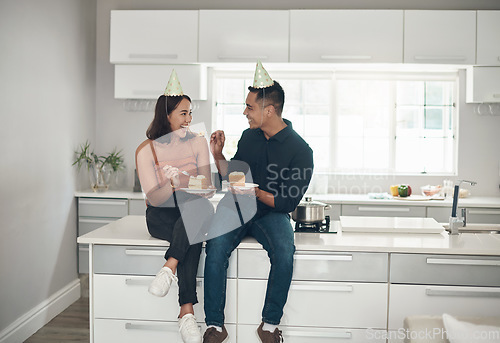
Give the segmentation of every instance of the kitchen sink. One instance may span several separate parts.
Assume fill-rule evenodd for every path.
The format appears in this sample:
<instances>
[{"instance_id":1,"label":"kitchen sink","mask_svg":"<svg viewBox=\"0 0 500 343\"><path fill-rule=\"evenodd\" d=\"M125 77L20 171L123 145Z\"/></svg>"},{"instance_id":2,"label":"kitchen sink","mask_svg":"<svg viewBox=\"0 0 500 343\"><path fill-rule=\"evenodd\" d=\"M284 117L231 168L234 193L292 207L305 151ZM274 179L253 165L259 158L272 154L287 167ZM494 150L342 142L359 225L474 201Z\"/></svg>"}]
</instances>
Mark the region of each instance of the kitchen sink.
<instances>
[{"instance_id":1,"label":"kitchen sink","mask_svg":"<svg viewBox=\"0 0 500 343\"><path fill-rule=\"evenodd\" d=\"M491 234L500 234L500 224L485 224L467 223L465 227L462 227L458 228L459 233L475 233L480 234L478 233ZM447 223L443 224L444 229L449 232L449 225L450 224Z\"/></svg>"}]
</instances>

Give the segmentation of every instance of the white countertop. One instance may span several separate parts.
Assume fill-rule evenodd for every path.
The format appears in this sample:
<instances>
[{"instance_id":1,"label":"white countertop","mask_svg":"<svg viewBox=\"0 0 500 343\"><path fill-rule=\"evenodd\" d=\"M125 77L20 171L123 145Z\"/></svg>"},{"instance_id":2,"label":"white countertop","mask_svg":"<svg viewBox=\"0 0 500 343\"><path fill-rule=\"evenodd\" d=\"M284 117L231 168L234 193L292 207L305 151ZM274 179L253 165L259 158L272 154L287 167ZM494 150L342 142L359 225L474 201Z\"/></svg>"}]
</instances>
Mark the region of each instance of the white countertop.
<instances>
[{"instance_id":1,"label":"white countertop","mask_svg":"<svg viewBox=\"0 0 500 343\"><path fill-rule=\"evenodd\" d=\"M415 201L411 200L389 199L369 199L368 194L308 194L305 196L311 196L313 200L327 202L333 204L345 204L394 205L417 206L425 206L448 207L452 207L452 199L438 200L419 200ZM144 194L141 192L135 192L124 190L110 190L106 192L94 192L91 190L74 192L76 197L111 198L138 199L144 200ZM459 207L479 207L500 208L500 197L469 197L467 198L460 198L458 202ZM210 200L215 201L220 200L224 194L218 193Z\"/></svg>"},{"instance_id":2,"label":"white countertop","mask_svg":"<svg viewBox=\"0 0 500 343\"><path fill-rule=\"evenodd\" d=\"M332 251L388 252L413 253L461 254L468 255L500 255L500 234L480 234L464 233L452 237L445 232L438 234L409 234L338 232L337 234L327 233L295 233L295 243L297 250ZM144 216L127 216L119 220L106 225L82 236L78 237L78 243L89 244L116 245L161 246L169 246L168 242L151 237L147 229ZM262 246L251 237L247 237L240 244L238 248L253 249L262 249ZM339 222L333 222L333 225L339 226Z\"/></svg>"}]
</instances>

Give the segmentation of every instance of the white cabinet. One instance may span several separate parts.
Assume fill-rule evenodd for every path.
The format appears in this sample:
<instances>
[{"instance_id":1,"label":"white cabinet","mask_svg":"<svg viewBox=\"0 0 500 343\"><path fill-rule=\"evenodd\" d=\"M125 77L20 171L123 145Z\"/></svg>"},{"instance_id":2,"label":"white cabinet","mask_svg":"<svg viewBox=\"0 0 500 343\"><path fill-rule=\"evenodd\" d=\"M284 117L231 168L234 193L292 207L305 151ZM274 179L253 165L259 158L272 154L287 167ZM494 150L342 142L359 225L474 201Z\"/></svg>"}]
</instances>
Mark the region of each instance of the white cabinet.
<instances>
[{"instance_id":1,"label":"white cabinet","mask_svg":"<svg viewBox=\"0 0 500 343\"><path fill-rule=\"evenodd\" d=\"M199 62L255 62L259 59L263 62L288 62L289 11L268 10L200 10L199 17Z\"/></svg>"},{"instance_id":2,"label":"white cabinet","mask_svg":"<svg viewBox=\"0 0 500 343\"><path fill-rule=\"evenodd\" d=\"M466 81L466 102L471 103L496 102L500 102L500 67L492 67L475 66L467 68Z\"/></svg>"},{"instance_id":3,"label":"white cabinet","mask_svg":"<svg viewBox=\"0 0 500 343\"><path fill-rule=\"evenodd\" d=\"M500 38L500 11L477 11L477 65L500 66L500 46L499 42Z\"/></svg>"},{"instance_id":4,"label":"white cabinet","mask_svg":"<svg viewBox=\"0 0 500 343\"><path fill-rule=\"evenodd\" d=\"M120 99L156 99L163 94L169 80L170 74L174 68L181 83L184 94L188 95L193 100L206 100L207 96L207 90L206 67L199 65L115 65L115 98Z\"/></svg>"},{"instance_id":5,"label":"white cabinet","mask_svg":"<svg viewBox=\"0 0 500 343\"><path fill-rule=\"evenodd\" d=\"M402 254L391 254L389 301L389 311L388 330L396 330L403 327L404 317L416 315L440 315L447 313L457 316L500 316L500 257L487 256Z\"/></svg>"},{"instance_id":6,"label":"white cabinet","mask_svg":"<svg viewBox=\"0 0 500 343\"><path fill-rule=\"evenodd\" d=\"M115 10L111 12L110 45L110 62L116 64L155 64L188 63L197 62L198 11L192 11L184 10L180 11L134 10Z\"/></svg>"},{"instance_id":7,"label":"white cabinet","mask_svg":"<svg viewBox=\"0 0 500 343\"><path fill-rule=\"evenodd\" d=\"M323 62L334 63L338 62L357 63L379 62L390 63L403 63L403 10L290 10L290 62Z\"/></svg>"},{"instance_id":8,"label":"white cabinet","mask_svg":"<svg viewBox=\"0 0 500 343\"><path fill-rule=\"evenodd\" d=\"M405 10L404 33L404 63L412 63L451 64L475 64L476 38L476 11Z\"/></svg>"}]
</instances>

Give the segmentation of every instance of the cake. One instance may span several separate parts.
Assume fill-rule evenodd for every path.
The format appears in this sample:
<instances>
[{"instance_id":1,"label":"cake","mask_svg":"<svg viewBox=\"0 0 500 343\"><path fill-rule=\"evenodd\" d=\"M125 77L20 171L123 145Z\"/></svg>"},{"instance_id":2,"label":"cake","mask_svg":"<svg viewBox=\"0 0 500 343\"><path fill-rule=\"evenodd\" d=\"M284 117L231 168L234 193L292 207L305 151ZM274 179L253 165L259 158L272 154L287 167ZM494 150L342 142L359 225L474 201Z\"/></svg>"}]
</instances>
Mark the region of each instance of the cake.
<instances>
[{"instance_id":1,"label":"cake","mask_svg":"<svg viewBox=\"0 0 500 343\"><path fill-rule=\"evenodd\" d=\"M242 172L233 172L229 174L229 182L231 186L245 186L245 174Z\"/></svg>"},{"instance_id":2,"label":"cake","mask_svg":"<svg viewBox=\"0 0 500 343\"><path fill-rule=\"evenodd\" d=\"M188 188L193 189L207 189L208 187L208 179L203 175L199 175L195 177L194 176L190 176L188 186Z\"/></svg>"}]
</instances>

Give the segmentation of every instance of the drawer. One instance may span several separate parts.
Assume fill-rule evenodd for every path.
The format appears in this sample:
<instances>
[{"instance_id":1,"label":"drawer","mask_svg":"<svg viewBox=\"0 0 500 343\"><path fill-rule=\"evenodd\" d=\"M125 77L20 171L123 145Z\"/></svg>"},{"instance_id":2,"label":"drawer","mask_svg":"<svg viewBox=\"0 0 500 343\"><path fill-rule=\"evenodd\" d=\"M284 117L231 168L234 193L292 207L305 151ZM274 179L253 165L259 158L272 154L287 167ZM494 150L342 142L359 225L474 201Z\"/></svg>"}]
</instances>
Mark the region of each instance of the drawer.
<instances>
[{"instance_id":1,"label":"drawer","mask_svg":"<svg viewBox=\"0 0 500 343\"><path fill-rule=\"evenodd\" d=\"M148 286L154 278L153 276L96 275L94 276L94 314L95 318L123 318L137 320L146 320L177 321L177 317L179 313L178 296L178 287L176 283L173 283L169 292L165 297L158 297L151 295L148 291ZM228 278L225 316L227 323L236 323L236 280ZM197 282L197 292L199 303L194 305L195 315L199 322L203 322L205 318L203 306L204 294L203 283L203 279L199 278Z\"/></svg>"},{"instance_id":2,"label":"drawer","mask_svg":"<svg viewBox=\"0 0 500 343\"><path fill-rule=\"evenodd\" d=\"M350 283L293 281L288 295L288 299L284 309L284 313L280 325L290 326L349 327L382 329L386 327L388 285L380 283ZM246 280L238 279L238 323L259 325L261 321L261 314L264 303L267 284L267 280Z\"/></svg>"},{"instance_id":3,"label":"drawer","mask_svg":"<svg viewBox=\"0 0 500 343\"><path fill-rule=\"evenodd\" d=\"M117 218L91 218L79 217L78 222L78 236L81 236L105 225L117 220Z\"/></svg>"},{"instance_id":4,"label":"drawer","mask_svg":"<svg viewBox=\"0 0 500 343\"><path fill-rule=\"evenodd\" d=\"M342 205L342 216L370 216L393 217L426 217L426 208L422 206L416 206L394 205L393 206L387 205Z\"/></svg>"},{"instance_id":5,"label":"drawer","mask_svg":"<svg viewBox=\"0 0 500 343\"><path fill-rule=\"evenodd\" d=\"M455 285L488 286L500 286L500 256L494 256L437 255L413 254L391 254L390 283L430 284Z\"/></svg>"},{"instance_id":6,"label":"drawer","mask_svg":"<svg viewBox=\"0 0 500 343\"><path fill-rule=\"evenodd\" d=\"M467 223L500 224L500 209L496 208L467 208L466 217ZM427 216L433 218L437 221L441 223L448 223L451 212L451 208L435 207L429 207L427 210ZM457 214L461 216L461 209L465 207L459 206L457 210ZM460 206L460 199L459 204Z\"/></svg>"},{"instance_id":7,"label":"drawer","mask_svg":"<svg viewBox=\"0 0 500 343\"><path fill-rule=\"evenodd\" d=\"M177 321L173 322L161 322L139 321L123 320L101 319L94 320L94 343L107 343L111 342L130 343L144 342L151 343L183 343L179 333ZM229 342L236 343L236 325L227 324L226 328L231 339ZM206 328L206 324L199 324L203 333Z\"/></svg>"},{"instance_id":8,"label":"drawer","mask_svg":"<svg viewBox=\"0 0 500 343\"><path fill-rule=\"evenodd\" d=\"M364 342L385 343L386 331L384 330L341 328L337 329L333 328L324 328L318 327L312 328L280 326L285 343L314 343L347 342ZM238 325L238 343L262 343L255 333L257 327L254 325Z\"/></svg>"},{"instance_id":9,"label":"drawer","mask_svg":"<svg viewBox=\"0 0 500 343\"><path fill-rule=\"evenodd\" d=\"M79 244L78 247L78 273L83 274L88 274L89 272L89 248L88 244Z\"/></svg>"},{"instance_id":10,"label":"drawer","mask_svg":"<svg viewBox=\"0 0 500 343\"><path fill-rule=\"evenodd\" d=\"M107 217L120 218L128 215L128 199L109 199L87 198L79 198L78 205L79 216L96 217Z\"/></svg>"},{"instance_id":11,"label":"drawer","mask_svg":"<svg viewBox=\"0 0 500 343\"><path fill-rule=\"evenodd\" d=\"M129 204L129 209L128 214L131 215L142 215L144 216L146 212L146 207L147 207L144 199L130 199L128 200Z\"/></svg>"},{"instance_id":12,"label":"drawer","mask_svg":"<svg viewBox=\"0 0 500 343\"><path fill-rule=\"evenodd\" d=\"M155 275L165 263L164 255L169 246L161 247L127 246L99 245L94 245L94 273L103 274L145 275ZM233 253L229 261L228 273L227 274L229 278L236 278L236 259L236 253ZM200 262L197 275L203 278L205 256L206 256L204 247L200 257Z\"/></svg>"},{"instance_id":13,"label":"drawer","mask_svg":"<svg viewBox=\"0 0 500 343\"><path fill-rule=\"evenodd\" d=\"M308 251L297 251L294 256L294 265L293 280L300 280L323 281L355 281L388 282L388 254L384 253L339 253ZM265 250L238 249L238 278L268 279L270 265L269 258Z\"/></svg>"},{"instance_id":14,"label":"drawer","mask_svg":"<svg viewBox=\"0 0 500 343\"><path fill-rule=\"evenodd\" d=\"M483 287L446 286L416 285L390 285L389 316L389 329L396 330L403 327L403 321L405 317L412 315L442 315L444 312L454 316L465 316L469 317L480 316L500 316L500 288Z\"/></svg>"}]
</instances>

